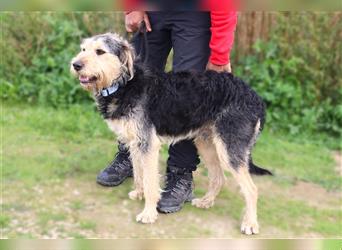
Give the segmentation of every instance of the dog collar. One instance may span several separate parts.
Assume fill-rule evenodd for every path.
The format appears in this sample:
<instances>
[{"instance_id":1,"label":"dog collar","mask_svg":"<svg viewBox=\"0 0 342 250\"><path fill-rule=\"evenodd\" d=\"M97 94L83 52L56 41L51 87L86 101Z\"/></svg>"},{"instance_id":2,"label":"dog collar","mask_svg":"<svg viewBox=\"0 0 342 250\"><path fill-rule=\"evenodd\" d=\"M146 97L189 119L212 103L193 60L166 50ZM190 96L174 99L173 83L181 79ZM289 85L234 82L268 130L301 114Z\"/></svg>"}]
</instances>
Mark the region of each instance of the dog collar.
<instances>
[{"instance_id":1,"label":"dog collar","mask_svg":"<svg viewBox=\"0 0 342 250\"><path fill-rule=\"evenodd\" d=\"M118 83L114 83L114 84L107 88L105 88L102 90L101 91L101 95L104 97L106 97L114 93L118 90L119 86L119 84Z\"/></svg>"},{"instance_id":2,"label":"dog collar","mask_svg":"<svg viewBox=\"0 0 342 250\"><path fill-rule=\"evenodd\" d=\"M122 74L118 79L113 80L112 85L110 87L102 89L101 92L100 92L103 97L106 97L114 93L119 89L120 85L124 85L125 84L127 80L126 79Z\"/></svg>"}]
</instances>

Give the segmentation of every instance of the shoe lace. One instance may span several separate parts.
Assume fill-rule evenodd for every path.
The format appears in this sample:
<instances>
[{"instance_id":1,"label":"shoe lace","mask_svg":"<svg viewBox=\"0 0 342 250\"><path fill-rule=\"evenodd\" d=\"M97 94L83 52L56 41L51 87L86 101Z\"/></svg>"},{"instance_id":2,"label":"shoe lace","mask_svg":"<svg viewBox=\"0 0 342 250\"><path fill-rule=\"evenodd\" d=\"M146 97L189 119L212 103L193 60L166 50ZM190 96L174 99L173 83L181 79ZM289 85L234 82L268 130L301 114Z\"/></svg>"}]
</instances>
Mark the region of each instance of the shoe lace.
<instances>
[{"instance_id":1,"label":"shoe lace","mask_svg":"<svg viewBox=\"0 0 342 250\"><path fill-rule=\"evenodd\" d=\"M166 174L165 189L166 192L170 192L170 194L175 198L179 198L177 197L185 193L189 187L189 181L188 181L181 177L183 176L181 175L171 171Z\"/></svg>"},{"instance_id":2,"label":"shoe lace","mask_svg":"<svg viewBox=\"0 0 342 250\"><path fill-rule=\"evenodd\" d=\"M116 153L114 159L111 163L112 166L115 166L115 170L116 170L121 173L127 171L127 167L128 167L130 163L127 159L127 157L126 153L120 151Z\"/></svg>"},{"instance_id":3,"label":"shoe lace","mask_svg":"<svg viewBox=\"0 0 342 250\"><path fill-rule=\"evenodd\" d=\"M165 190L169 190L173 189L174 186L177 181L178 178L176 174L172 172L168 172L166 175L165 186Z\"/></svg>"}]
</instances>

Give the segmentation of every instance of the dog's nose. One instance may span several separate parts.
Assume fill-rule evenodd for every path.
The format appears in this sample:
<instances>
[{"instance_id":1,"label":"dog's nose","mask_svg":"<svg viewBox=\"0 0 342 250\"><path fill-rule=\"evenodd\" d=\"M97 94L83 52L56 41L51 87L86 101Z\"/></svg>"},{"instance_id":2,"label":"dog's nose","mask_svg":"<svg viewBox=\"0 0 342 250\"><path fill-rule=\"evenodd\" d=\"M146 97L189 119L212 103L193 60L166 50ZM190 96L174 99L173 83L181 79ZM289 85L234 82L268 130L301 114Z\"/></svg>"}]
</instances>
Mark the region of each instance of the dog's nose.
<instances>
[{"instance_id":1,"label":"dog's nose","mask_svg":"<svg viewBox=\"0 0 342 250\"><path fill-rule=\"evenodd\" d=\"M81 70L84 65L82 65L84 64L79 61L77 61L72 64L74 69L77 71Z\"/></svg>"}]
</instances>

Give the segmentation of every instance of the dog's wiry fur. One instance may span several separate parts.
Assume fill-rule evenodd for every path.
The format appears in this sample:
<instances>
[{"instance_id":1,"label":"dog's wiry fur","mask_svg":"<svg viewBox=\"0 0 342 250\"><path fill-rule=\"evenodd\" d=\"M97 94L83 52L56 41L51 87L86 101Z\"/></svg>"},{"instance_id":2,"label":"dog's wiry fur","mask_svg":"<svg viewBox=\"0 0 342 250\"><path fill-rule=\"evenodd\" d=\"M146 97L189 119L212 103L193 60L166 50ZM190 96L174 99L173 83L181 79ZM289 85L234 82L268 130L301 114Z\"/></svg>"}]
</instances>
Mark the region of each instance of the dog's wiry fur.
<instances>
[{"instance_id":1,"label":"dog's wiry fur","mask_svg":"<svg viewBox=\"0 0 342 250\"><path fill-rule=\"evenodd\" d=\"M241 80L228 73L218 73L211 71L199 73L189 71L164 73L160 72L155 72L140 65L134 61L134 51L127 41L114 34L109 33L86 39L81 46L82 50L71 62L82 62L82 69L77 72L71 67L74 74L90 80L82 85L85 89L93 91L99 110L108 125L129 148L133 164L135 189L129 193L130 198L137 199L145 198L145 209L137 216L137 220L146 223L153 223L157 217L156 205L160 196L158 179L158 155L161 143L164 139L173 142L186 138L193 138L201 157L209 171L209 185L207 193L201 198L192 200L192 204L198 207L205 208L211 207L225 180L224 170L230 171L240 186L246 202L246 209L241 228L242 232L247 234L258 233L257 212L257 189L252 180L249 173L250 159L250 152L265 121L265 109L263 101L250 87ZM99 91L112 85L120 76L125 76L128 81L121 85L115 93L106 97L102 96ZM98 48L106 53L97 54Z\"/></svg>"}]
</instances>

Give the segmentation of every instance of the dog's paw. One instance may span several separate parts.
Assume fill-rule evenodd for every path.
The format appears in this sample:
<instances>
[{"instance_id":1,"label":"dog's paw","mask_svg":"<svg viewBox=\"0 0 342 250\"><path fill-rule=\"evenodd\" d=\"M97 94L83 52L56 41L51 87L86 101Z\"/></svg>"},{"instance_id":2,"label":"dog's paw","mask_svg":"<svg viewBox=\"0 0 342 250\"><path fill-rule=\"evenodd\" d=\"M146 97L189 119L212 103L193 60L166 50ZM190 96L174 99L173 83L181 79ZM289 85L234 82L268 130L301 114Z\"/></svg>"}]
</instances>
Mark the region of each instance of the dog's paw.
<instances>
[{"instance_id":1,"label":"dog's paw","mask_svg":"<svg viewBox=\"0 0 342 250\"><path fill-rule=\"evenodd\" d=\"M214 204L214 200L212 199L208 199L204 197L202 198L197 198L192 200L192 205L199 208L207 209L213 206Z\"/></svg>"},{"instance_id":2,"label":"dog's paw","mask_svg":"<svg viewBox=\"0 0 342 250\"><path fill-rule=\"evenodd\" d=\"M257 220L255 219L247 218L249 217L245 216L242 222L241 227L241 231L242 233L247 235L258 234L259 232L259 226Z\"/></svg>"},{"instance_id":3,"label":"dog's paw","mask_svg":"<svg viewBox=\"0 0 342 250\"><path fill-rule=\"evenodd\" d=\"M141 213L136 216L136 221L139 222L146 224L149 223L153 223L157 220L158 214L157 210L156 209L152 209L148 210L144 209Z\"/></svg>"},{"instance_id":4,"label":"dog's paw","mask_svg":"<svg viewBox=\"0 0 342 250\"><path fill-rule=\"evenodd\" d=\"M143 198L143 193L142 191L134 190L130 192L129 193L128 195L131 200L142 200Z\"/></svg>"}]
</instances>

